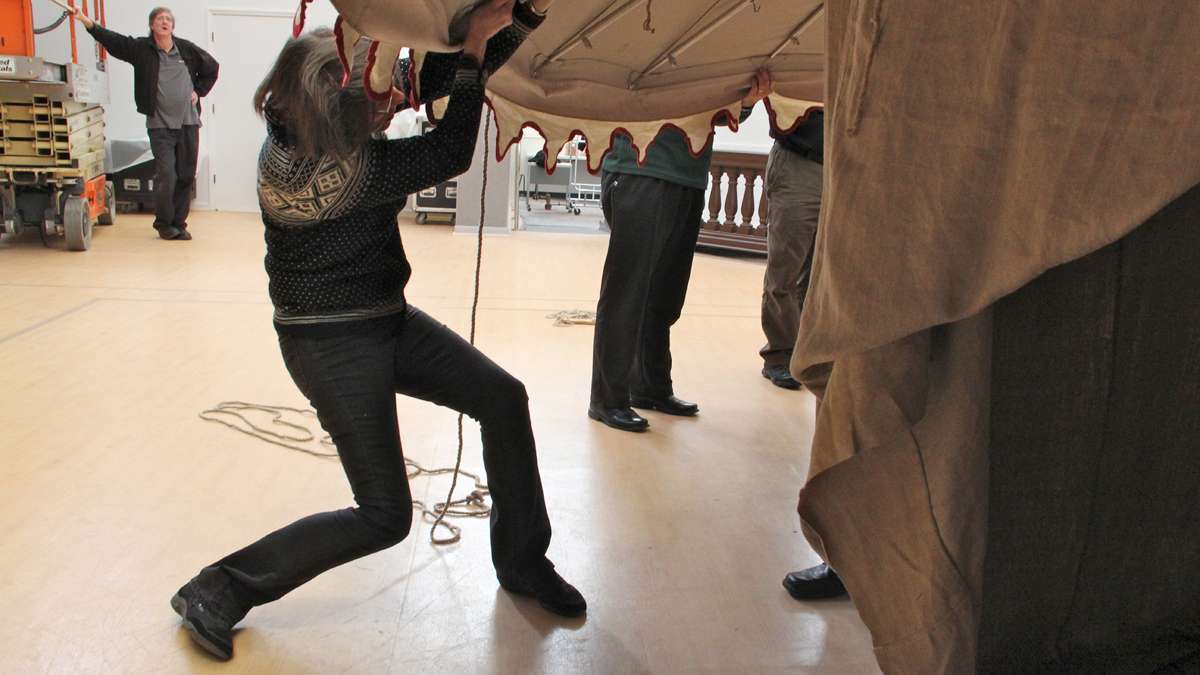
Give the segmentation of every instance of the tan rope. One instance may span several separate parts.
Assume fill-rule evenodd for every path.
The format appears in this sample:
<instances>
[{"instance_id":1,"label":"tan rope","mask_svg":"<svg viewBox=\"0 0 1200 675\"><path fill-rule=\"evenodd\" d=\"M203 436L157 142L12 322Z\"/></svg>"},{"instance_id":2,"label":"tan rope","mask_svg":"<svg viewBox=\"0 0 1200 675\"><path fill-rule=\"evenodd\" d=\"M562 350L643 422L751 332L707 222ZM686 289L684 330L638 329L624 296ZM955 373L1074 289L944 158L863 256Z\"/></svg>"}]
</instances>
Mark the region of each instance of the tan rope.
<instances>
[{"instance_id":1,"label":"tan rope","mask_svg":"<svg viewBox=\"0 0 1200 675\"><path fill-rule=\"evenodd\" d=\"M473 297L470 315L469 343L474 346L476 333L477 314L480 292L481 265L483 241L483 232L486 215L486 193L488 181L488 138L490 134L491 112L486 106L483 111L486 121L483 138L482 179L480 194L480 216L477 232L477 239ZM451 485L445 503L454 503L453 496L459 476L463 451L463 429L464 415L460 411L457 422L457 442L456 461L453 470ZM458 540L458 535L449 540L437 540L436 535L436 528L443 523L447 511L443 508L437 515L430 533L431 542L435 544L449 544Z\"/></svg>"},{"instance_id":2,"label":"tan rope","mask_svg":"<svg viewBox=\"0 0 1200 675\"><path fill-rule=\"evenodd\" d=\"M564 310L546 315L546 318L553 319L555 326L587 325L594 325L596 320L596 312L587 310L571 309L573 310Z\"/></svg>"}]
</instances>

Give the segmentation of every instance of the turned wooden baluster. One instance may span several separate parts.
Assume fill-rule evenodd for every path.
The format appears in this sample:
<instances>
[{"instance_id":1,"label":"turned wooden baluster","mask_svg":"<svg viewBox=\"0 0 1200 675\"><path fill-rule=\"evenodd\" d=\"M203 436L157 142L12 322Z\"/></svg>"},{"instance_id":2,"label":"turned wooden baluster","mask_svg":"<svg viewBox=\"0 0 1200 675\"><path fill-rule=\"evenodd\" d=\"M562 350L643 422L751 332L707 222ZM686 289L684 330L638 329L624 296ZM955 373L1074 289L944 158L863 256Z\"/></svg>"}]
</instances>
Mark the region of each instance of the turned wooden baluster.
<instances>
[{"instance_id":1,"label":"turned wooden baluster","mask_svg":"<svg viewBox=\"0 0 1200 675\"><path fill-rule=\"evenodd\" d=\"M710 178L711 182L708 203L708 220L705 225L705 229L714 230L720 230L719 221L721 179L720 167L714 165L710 165Z\"/></svg>"},{"instance_id":2,"label":"turned wooden baluster","mask_svg":"<svg viewBox=\"0 0 1200 675\"><path fill-rule=\"evenodd\" d=\"M765 237L769 226L769 208L768 196L766 186L766 177L764 172L763 177L763 187L759 202L759 227L755 233Z\"/></svg>"},{"instance_id":3,"label":"turned wooden baluster","mask_svg":"<svg viewBox=\"0 0 1200 675\"><path fill-rule=\"evenodd\" d=\"M758 174L757 170L753 169L744 169L742 174L745 178L745 189L743 195L741 206L741 226L738 231L745 234L753 234L754 228L752 221L754 214L754 194L755 184Z\"/></svg>"},{"instance_id":4,"label":"turned wooden baluster","mask_svg":"<svg viewBox=\"0 0 1200 675\"><path fill-rule=\"evenodd\" d=\"M725 169L725 172L728 177L728 183L725 198L724 220L722 224L722 230L726 232L736 232L737 228L736 218L738 205L737 202L738 174L735 170Z\"/></svg>"}]
</instances>

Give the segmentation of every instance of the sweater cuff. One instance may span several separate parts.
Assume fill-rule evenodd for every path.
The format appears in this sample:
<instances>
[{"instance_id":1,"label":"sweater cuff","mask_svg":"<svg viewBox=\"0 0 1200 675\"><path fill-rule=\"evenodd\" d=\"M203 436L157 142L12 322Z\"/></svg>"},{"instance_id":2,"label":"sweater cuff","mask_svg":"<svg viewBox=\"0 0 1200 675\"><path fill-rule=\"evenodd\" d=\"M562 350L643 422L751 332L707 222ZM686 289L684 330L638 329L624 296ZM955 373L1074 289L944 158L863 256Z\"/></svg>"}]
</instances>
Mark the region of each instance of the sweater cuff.
<instances>
[{"instance_id":1,"label":"sweater cuff","mask_svg":"<svg viewBox=\"0 0 1200 675\"><path fill-rule=\"evenodd\" d=\"M481 65L473 56L464 53L459 56L455 77L455 84L464 83L473 83L486 84L487 74L483 69Z\"/></svg>"},{"instance_id":2,"label":"sweater cuff","mask_svg":"<svg viewBox=\"0 0 1200 675\"><path fill-rule=\"evenodd\" d=\"M525 37L542 24L546 15L535 12L532 8L532 3L519 2L514 5L512 26Z\"/></svg>"}]
</instances>

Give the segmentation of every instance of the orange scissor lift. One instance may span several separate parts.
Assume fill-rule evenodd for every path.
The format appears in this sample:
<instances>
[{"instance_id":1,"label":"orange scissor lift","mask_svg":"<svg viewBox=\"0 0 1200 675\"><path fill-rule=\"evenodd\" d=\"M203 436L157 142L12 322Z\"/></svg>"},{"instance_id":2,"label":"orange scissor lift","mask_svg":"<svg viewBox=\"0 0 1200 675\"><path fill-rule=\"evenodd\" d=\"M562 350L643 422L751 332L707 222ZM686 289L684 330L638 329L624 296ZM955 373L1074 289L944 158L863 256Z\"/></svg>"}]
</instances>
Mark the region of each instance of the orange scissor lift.
<instances>
[{"instance_id":1,"label":"orange scissor lift","mask_svg":"<svg viewBox=\"0 0 1200 675\"><path fill-rule=\"evenodd\" d=\"M98 44L93 57L81 62L76 42L77 26L65 10L75 7L76 0L46 0L65 9L61 17L46 28L34 28L32 0L0 0L0 234L15 234L26 228L38 227L44 241L63 235L69 250L87 250L90 246L93 223L112 224L115 211L114 192L105 179L104 111L100 104L108 102L107 56ZM36 36L56 30L65 22L70 34L71 63L50 62L37 54ZM104 25L104 0L84 0L79 9Z\"/></svg>"}]
</instances>

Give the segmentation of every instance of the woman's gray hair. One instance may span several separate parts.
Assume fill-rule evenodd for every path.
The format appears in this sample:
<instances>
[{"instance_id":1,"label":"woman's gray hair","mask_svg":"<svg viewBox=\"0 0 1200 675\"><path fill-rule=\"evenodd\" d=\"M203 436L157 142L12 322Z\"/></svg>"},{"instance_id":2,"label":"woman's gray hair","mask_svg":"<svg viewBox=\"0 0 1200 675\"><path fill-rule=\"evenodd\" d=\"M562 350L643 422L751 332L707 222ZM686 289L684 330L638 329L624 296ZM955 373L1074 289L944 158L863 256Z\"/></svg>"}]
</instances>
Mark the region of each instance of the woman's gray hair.
<instances>
[{"instance_id":1,"label":"woman's gray hair","mask_svg":"<svg viewBox=\"0 0 1200 675\"><path fill-rule=\"evenodd\" d=\"M287 42L269 73L258 88L254 97L254 108L259 114L272 118L286 129L296 154L302 157L316 157L331 155L339 159L347 159L360 150L373 135L372 120L381 105L369 99L363 87L363 79L367 58L366 40L355 49L354 63L349 80L343 88L342 83L344 69L338 53L333 31L326 28L320 28Z\"/></svg>"}]
</instances>

